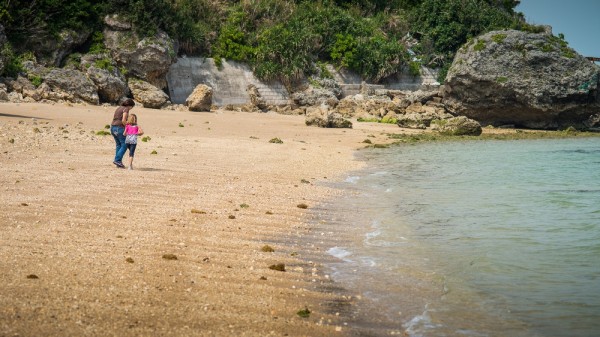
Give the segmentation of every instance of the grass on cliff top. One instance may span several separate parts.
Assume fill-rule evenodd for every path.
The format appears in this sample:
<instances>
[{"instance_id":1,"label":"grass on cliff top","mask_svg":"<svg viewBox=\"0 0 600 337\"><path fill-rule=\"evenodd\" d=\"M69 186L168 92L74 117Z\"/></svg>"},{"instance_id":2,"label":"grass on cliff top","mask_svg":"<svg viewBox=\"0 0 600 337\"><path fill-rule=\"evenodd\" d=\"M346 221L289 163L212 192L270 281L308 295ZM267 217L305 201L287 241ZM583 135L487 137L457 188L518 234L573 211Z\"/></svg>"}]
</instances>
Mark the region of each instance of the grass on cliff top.
<instances>
[{"instance_id":1,"label":"grass on cliff top","mask_svg":"<svg viewBox=\"0 0 600 337\"><path fill-rule=\"evenodd\" d=\"M523 130L517 129L506 129L502 130L485 128L483 132L480 136L457 136L443 135L433 132L426 132L415 134L388 134L389 139L395 140L393 144L409 144L440 141L461 141L470 140L474 141L481 140L515 140L538 139L554 139L577 138L600 137L600 132L593 132L577 131L570 129L558 131Z\"/></svg>"}]
</instances>

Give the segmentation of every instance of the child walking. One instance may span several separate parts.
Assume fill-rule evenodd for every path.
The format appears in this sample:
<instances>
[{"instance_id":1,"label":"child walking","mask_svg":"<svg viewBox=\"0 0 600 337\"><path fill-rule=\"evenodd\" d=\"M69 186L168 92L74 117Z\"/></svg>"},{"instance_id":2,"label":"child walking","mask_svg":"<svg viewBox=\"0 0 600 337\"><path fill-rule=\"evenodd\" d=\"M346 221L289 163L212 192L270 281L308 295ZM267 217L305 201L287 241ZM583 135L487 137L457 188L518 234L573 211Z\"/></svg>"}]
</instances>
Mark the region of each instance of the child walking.
<instances>
[{"instance_id":1,"label":"child walking","mask_svg":"<svg viewBox=\"0 0 600 337\"><path fill-rule=\"evenodd\" d=\"M137 135L143 135L143 131L137 123L137 116L134 114L130 114L127 120L127 124L124 131L125 138L125 143L129 152L129 164L128 169L133 170L132 164L134 156L137 143Z\"/></svg>"}]
</instances>

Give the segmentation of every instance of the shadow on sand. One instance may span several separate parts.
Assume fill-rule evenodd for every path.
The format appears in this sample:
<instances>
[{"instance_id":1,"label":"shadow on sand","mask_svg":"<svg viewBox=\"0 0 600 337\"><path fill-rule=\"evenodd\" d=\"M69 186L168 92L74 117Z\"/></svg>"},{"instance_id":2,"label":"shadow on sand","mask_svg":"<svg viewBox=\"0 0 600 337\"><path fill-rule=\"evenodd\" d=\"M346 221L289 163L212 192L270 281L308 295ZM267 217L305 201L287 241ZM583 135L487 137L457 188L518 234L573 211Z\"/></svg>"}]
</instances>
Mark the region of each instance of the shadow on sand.
<instances>
[{"instance_id":1,"label":"shadow on sand","mask_svg":"<svg viewBox=\"0 0 600 337\"><path fill-rule=\"evenodd\" d=\"M0 117L5 117L22 118L33 118L41 120L48 120L48 118L37 117L29 116L20 115L12 114L0 113Z\"/></svg>"}]
</instances>

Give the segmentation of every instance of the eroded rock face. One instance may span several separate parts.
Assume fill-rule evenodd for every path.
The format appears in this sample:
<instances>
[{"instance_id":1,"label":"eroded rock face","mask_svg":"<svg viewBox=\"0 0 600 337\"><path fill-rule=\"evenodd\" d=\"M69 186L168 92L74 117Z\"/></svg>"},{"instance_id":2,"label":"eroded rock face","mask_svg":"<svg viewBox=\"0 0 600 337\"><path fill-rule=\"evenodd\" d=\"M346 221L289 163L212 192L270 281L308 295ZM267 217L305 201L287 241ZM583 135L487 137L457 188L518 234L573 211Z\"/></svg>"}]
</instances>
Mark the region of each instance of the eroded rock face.
<instances>
[{"instance_id":1,"label":"eroded rock face","mask_svg":"<svg viewBox=\"0 0 600 337\"><path fill-rule=\"evenodd\" d=\"M500 125L511 124L521 127L548 129L560 128L570 126L589 127L591 118L600 113L600 68L596 66L568 47L564 41L547 33L536 34L510 30L490 32L475 39L461 48L456 55L443 88L444 104L449 111L456 115L463 115L476 120L485 125Z\"/></svg>"},{"instance_id":2,"label":"eroded rock face","mask_svg":"<svg viewBox=\"0 0 600 337\"><path fill-rule=\"evenodd\" d=\"M42 85L43 93L41 98L57 101L63 100L77 103L84 102L97 105L99 104L98 90L96 86L85 74L80 71L71 69L52 69L45 77Z\"/></svg>"},{"instance_id":3,"label":"eroded rock face","mask_svg":"<svg viewBox=\"0 0 600 337\"><path fill-rule=\"evenodd\" d=\"M334 91L328 89L322 88L310 88L302 92L297 92L292 95L292 99L294 103L300 106L319 106L325 104L330 107L336 107L339 101Z\"/></svg>"},{"instance_id":4,"label":"eroded rock face","mask_svg":"<svg viewBox=\"0 0 600 337\"><path fill-rule=\"evenodd\" d=\"M145 108L159 109L168 103L169 99L168 95L165 92L149 83L142 80L134 79L130 79L128 83L130 89L134 99L136 102L140 102Z\"/></svg>"},{"instance_id":5,"label":"eroded rock face","mask_svg":"<svg viewBox=\"0 0 600 337\"><path fill-rule=\"evenodd\" d=\"M264 98L261 95L258 89L255 85L251 84L249 84L247 88L247 91L250 98L250 105L257 109L261 111L266 111L268 108Z\"/></svg>"},{"instance_id":6,"label":"eroded rock face","mask_svg":"<svg viewBox=\"0 0 600 337\"><path fill-rule=\"evenodd\" d=\"M82 57L81 62L82 69L86 69L87 76L94 82L98 89L98 94L101 102L116 103L123 97L128 96L129 90L126 80L117 67L107 55L99 54L90 54Z\"/></svg>"},{"instance_id":7,"label":"eroded rock face","mask_svg":"<svg viewBox=\"0 0 600 337\"><path fill-rule=\"evenodd\" d=\"M186 104L190 111L207 111L207 112L211 110L212 102L213 92L212 88L204 84L198 84L194 90L186 100Z\"/></svg>"},{"instance_id":8,"label":"eroded rock face","mask_svg":"<svg viewBox=\"0 0 600 337\"><path fill-rule=\"evenodd\" d=\"M346 119L340 114L336 112L330 112L327 106L324 105L320 107L310 107L306 109L306 115L305 124L308 126L316 126L324 128L352 128L352 122Z\"/></svg>"},{"instance_id":9,"label":"eroded rock face","mask_svg":"<svg viewBox=\"0 0 600 337\"><path fill-rule=\"evenodd\" d=\"M112 56L119 66L127 68L131 75L141 79L161 89L165 88L167 84L166 79L166 75L171 64L175 62L177 53L175 43L165 32L158 32L155 36L147 38L140 39L130 25L120 20L118 16L108 16L105 18L104 41Z\"/></svg>"},{"instance_id":10,"label":"eroded rock face","mask_svg":"<svg viewBox=\"0 0 600 337\"><path fill-rule=\"evenodd\" d=\"M453 117L448 119L440 120L435 120L431 122L432 129L442 134L447 135L458 136L462 135L477 136L481 135L482 131L481 125L476 121L463 116Z\"/></svg>"}]
</instances>

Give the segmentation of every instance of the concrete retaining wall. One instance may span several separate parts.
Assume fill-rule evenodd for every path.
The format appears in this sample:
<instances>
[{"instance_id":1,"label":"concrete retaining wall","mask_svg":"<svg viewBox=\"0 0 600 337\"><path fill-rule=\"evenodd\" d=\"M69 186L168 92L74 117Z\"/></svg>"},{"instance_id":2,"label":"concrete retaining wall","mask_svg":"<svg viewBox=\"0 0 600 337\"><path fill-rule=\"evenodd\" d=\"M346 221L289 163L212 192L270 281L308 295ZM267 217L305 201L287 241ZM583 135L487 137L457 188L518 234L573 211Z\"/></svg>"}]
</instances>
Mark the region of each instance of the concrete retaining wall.
<instances>
[{"instance_id":1,"label":"concrete retaining wall","mask_svg":"<svg viewBox=\"0 0 600 337\"><path fill-rule=\"evenodd\" d=\"M247 90L248 84L254 84L268 104L288 104L289 96L285 87L280 83L263 83L258 80L247 65L236 62L224 61L220 70L215 64L213 59L207 58L179 58L177 62L171 66L167 75L167 79L171 103L184 104L187 98L198 84L205 84L213 88L213 104L222 106L230 104L238 105L247 104L250 100Z\"/></svg>"},{"instance_id":2,"label":"concrete retaining wall","mask_svg":"<svg viewBox=\"0 0 600 337\"><path fill-rule=\"evenodd\" d=\"M217 67L212 58L201 58L183 57L171 66L167 76L168 85L171 102L177 104L184 104L187 98L198 84L205 84L213 88L213 104L220 106L231 104L238 105L249 103L250 99L246 89L249 84L255 85L267 104L276 105L289 104L290 98L287 89L279 82L264 83L258 80L247 65L236 62L224 60L221 68ZM413 77L407 74L403 74L380 85L371 85L377 89L415 90L424 89L433 89L439 86L435 79L437 74L430 69L421 68L421 76ZM339 71L329 65L329 70L341 86L343 96L359 94L362 81L360 76L347 71Z\"/></svg>"}]
</instances>

